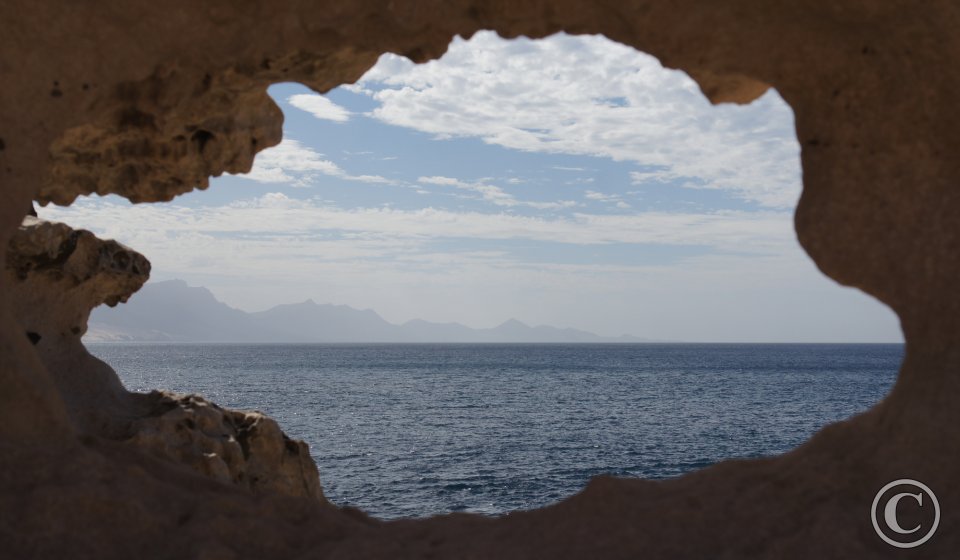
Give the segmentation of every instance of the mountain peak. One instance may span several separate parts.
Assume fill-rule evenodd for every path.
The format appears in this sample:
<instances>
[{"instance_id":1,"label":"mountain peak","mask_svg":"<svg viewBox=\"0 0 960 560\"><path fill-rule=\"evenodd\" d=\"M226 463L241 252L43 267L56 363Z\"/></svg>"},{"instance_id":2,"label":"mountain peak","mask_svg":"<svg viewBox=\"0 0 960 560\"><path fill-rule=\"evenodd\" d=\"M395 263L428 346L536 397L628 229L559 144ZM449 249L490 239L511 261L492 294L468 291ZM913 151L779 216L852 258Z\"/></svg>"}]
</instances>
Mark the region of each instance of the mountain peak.
<instances>
[{"instance_id":1,"label":"mountain peak","mask_svg":"<svg viewBox=\"0 0 960 560\"><path fill-rule=\"evenodd\" d=\"M160 282L150 282L126 304L112 308L99 308L94 311L92 328L88 332L87 340L97 340L223 342L346 342L372 343L387 342L450 343L603 342L626 341L601 337L587 332L543 326L531 327L513 317L494 328L474 329L455 322L437 323L416 319L399 326L385 320L372 309L357 309L347 305L319 304L310 298L298 303L282 304L264 311L248 313L221 302L206 288L189 286L184 280L167 280Z\"/></svg>"},{"instance_id":2,"label":"mountain peak","mask_svg":"<svg viewBox=\"0 0 960 560\"><path fill-rule=\"evenodd\" d=\"M150 284L156 287L161 287L165 286L172 287L180 287L185 288L189 287L188 283L184 280L180 279L168 279L170 280L154 281L150 282Z\"/></svg>"}]
</instances>

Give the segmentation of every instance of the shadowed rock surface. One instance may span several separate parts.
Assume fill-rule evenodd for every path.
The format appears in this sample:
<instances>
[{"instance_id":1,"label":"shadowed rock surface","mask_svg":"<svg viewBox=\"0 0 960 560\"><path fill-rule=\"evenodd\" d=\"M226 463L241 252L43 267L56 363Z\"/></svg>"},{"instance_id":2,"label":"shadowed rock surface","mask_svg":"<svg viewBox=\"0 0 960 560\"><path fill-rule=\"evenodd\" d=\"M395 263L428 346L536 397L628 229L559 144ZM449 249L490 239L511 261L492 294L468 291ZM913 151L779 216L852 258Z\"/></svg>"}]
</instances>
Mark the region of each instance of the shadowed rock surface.
<instances>
[{"instance_id":1,"label":"shadowed rock surface","mask_svg":"<svg viewBox=\"0 0 960 560\"><path fill-rule=\"evenodd\" d=\"M305 442L289 439L280 429L276 422L260 413L226 410L195 395L176 395L155 390L147 395L145 401L146 412L130 424L126 441L158 457L184 465L222 482L235 484L259 493L274 493L299 497L322 498L318 472Z\"/></svg>"},{"instance_id":2,"label":"shadowed rock surface","mask_svg":"<svg viewBox=\"0 0 960 560\"><path fill-rule=\"evenodd\" d=\"M151 264L141 255L117 242L100 240L87 230L74 230L64 224L27 217L9 242L4 275L10 290L13 309L35 351L56 386L73 427L84 437L94 436L122 442L177 465L184 466L215 479L257 492L316 498L322 498L317 470L305 443L287 438L274 421L259 413L227 411L197 396L157 392L146 395L127 392L112 368L87 352L81 342L91 308L101 304L113 306L127 300L148 278Z\"/></svg>"},{"instance_id":3,"label":"shadowed rock surface","mask_svg":"<svg viewBox=\"0 0 960 560\"><path fill-rule=\"evenodd\" d=\"M16 0L0 3L0 254L8 262L0 297L0 544L12 558L534 558L852 558L901 556L875 535L868 514L873 495L887 482L908 476L933 487L944 513L937 535L910 556L951 559L960 550L959 409L960 385L960 189L960 119L955 100L960 74L952 70L960 57L960 5L943 0L924 2L849 0L775 4L759 0L590 2L583 0L480 1L236 2L132 1L116 5ZM798 449L775 459L726 462L671 481L596 478L583 492L555 506L491 519L462 514L382 523L316 499L293 498L220 481L235 473L212 465L213 479L148 451L112 437L124 394L110 369L91 361L73 332L97 303L124 297L137 288L133 262L107 266L74 288L62 232L28 246L44 250L26 254L14 241L31 201L68 204L81 194L113 192L136 202L161 201L206 185L209 176L249 170L255 153L280 141L282 115L265 91L270 83L298 80L322 92L359 78L383 52L395 52L421 62L440 56L455 34L493 28L505 37L542 37L556 32L599 33L658 57L666 66L690 73L710 101L747 103L774 86L794 110L802 155L804 190L795 216L798 239L825 275L878 297L900 315L907 355L891 395L864 415L827 427ZM190 399L176 403L164 425L206 412L207 403ZM57 271L63 264L63 276L24 284L13 270ZM106 248L110 263L124 251ZM179 449L214 445L189 441Z\"/></svg>"}]
</instances>

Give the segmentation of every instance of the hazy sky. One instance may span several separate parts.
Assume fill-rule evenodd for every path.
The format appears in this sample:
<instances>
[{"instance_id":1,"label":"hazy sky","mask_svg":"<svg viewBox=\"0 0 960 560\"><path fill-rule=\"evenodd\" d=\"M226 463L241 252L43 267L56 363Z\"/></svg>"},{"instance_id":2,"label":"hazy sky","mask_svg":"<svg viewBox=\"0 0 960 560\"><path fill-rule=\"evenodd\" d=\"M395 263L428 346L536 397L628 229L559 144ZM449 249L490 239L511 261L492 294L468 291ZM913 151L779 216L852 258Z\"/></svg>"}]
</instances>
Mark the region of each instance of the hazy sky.
<instances>
[{"instance_id":1,"label":"hazy sky","mask_svg":"<svg viewBox=\"0 0 960 560\"><path fill-rule=\"evenodd\" d=\"M182 196L172 203L132 206L116 197L82 199L69 208L45 207L39 215L81 226L134 247L152 260L155 280L178 278L207 287L232 306L250 311L307 299L373 309L393 323L418 318L487 327L513 317L528 323L581 328L601 334L693 341L901 341L897 319L887 308L859 292L839 286L819 273L795 240L791 217L800 189L799 148L793 132L792 112L773 90L749 106L711 106L686 74L663 69L656 59L599 37L556 36L543 40L503 40L491 33L479 33L469 41L456 39L443 59L417 66L400 57L385 54L360 82L320 96L290 83L269 90L285 113L284 143L260 154L250 175L215 178L209 190Z\"/></svg>"}]
</instances>

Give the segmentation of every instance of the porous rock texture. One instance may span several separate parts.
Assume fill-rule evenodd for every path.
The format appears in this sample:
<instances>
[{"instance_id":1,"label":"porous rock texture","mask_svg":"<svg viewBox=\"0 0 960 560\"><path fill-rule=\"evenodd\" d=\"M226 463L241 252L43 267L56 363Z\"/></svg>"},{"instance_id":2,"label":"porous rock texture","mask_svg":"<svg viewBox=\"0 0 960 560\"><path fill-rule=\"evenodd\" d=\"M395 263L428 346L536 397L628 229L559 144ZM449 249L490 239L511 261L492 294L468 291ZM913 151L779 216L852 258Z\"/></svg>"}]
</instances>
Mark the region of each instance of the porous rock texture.
<instances>
[{"instance_id":1,"label":"porous rock texture","mask_svg":"<svg viewBox=\"0 0 960 560\"><path fill-rule=\"evenodd\" d=\"M84 193L116 193L137 202L165 200L207 184L207 176L248 170L256 152L280 141L281 114L265 93L269 83L298 80L321 92L356 79L384 52L400 53L420 62L441 56L452 37L490 28L505 36L543 37L556 32L599 33L658 57L666 66L689 72L712 102L748 102L772 85L793 108L802 154L804 190L795 216L798 239L825 275L878 297L900 316L907 346L899 379L888 397L868 412L824 429L802 446L778 458L727 462L669 481L598 478L577 495L555 506L493 518L459 514L384 523L325 502L225 484L126 442L99 434L76 415L73 392L108 403L116 378L92 376L61 391L67 361L52 366L40 347L81 317L50 307L23 310L10 275L3 276L0 302L0 545L8 557L91 558L878 558L904 555L875 536L868 513L875 492L892 479L918 478L936 491L943 513L937 534L910 557L954 558L960 550L960 445L960 289L960 157L960 113L955 106L960 84L960 3L944 0L813 0L802 2L683 0L448 0L266 1L130 0L122 3L9 0L0 4L0 250L5 258L31 201L68 203ZM29 329L43 336L35 347L24 333Z\"/></svg>"},{"instance_id":2,"label":"porous rock texture","mask_svg":"<svg viewBox=\"0 0 960 560\"><path fill-rule=\"evenodd\" d=\"M90 311L100 303L113 306L128 299L148 278L151 266L145 257L114 241L97 239L91 232L27 216L8 244L5 275L14 314L57 388L69 418L78 435L121 441L153 456L193 470L223 482L242 486L256 493L275 493L316 499L322 497L317 469L305 444L286 437L274 421L257 412L227 411L195 395L178 395L157 391L146 395L127 392L111 367L88 353L81 342Z\"/></svg>"}]
</instances>

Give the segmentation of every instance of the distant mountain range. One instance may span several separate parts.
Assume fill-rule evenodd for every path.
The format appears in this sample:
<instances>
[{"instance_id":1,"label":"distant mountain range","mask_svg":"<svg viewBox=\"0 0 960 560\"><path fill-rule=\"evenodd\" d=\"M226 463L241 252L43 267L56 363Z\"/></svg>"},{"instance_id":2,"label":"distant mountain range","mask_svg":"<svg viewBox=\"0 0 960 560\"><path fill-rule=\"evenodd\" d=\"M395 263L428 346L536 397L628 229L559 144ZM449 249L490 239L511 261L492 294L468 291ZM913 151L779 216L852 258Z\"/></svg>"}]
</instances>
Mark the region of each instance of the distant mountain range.
<instances>
[{"instance_id":1,"label":"distant mountain range","mask_svg":"<svg viewBox=\"0 0 960 560\"><path fill-rule=\"evenodd\" d=\"M387 322L372 310L360 310L344 305L318 304L310 300L301 303L279 305L265 311L252 313L233 308L220 301L206 288L188 286L182 279L148 283L126 303L113 308L100 306L93 311L84 340L90 342L177 342L370 343L374 342L407 343L530 343L651 342L631 336L603 337L585 331L544 326L531 327L513 318L494 328L476 329L457 323L434 323L417 319L398 325Z\"/></svg>"}]
</instances>

